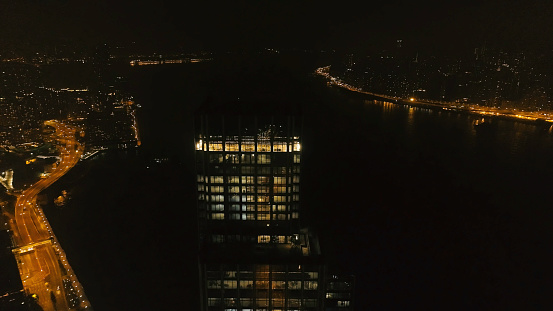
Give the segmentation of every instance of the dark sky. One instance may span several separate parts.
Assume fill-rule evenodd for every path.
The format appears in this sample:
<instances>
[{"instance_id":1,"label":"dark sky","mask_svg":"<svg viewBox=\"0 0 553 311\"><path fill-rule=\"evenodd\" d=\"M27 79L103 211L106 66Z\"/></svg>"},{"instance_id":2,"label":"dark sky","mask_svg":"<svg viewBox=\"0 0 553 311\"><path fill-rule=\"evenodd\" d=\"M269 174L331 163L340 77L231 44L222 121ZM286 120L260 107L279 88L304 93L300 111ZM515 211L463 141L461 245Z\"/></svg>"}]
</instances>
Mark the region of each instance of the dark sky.
<instances>
[{"instance_id":1,"label":"dark sky","mask_svg":"<svg viewBox=\"0 0 553 311\"><path fill-rule=\"evenodd\" d=\"M104 41L133 41L156 48L166 46L179 45L184 47L206 49L237 49L265 47L328 48L363 48L393 42L397 39L403 39L404 43L419 48L434 48L442 46L452 49L459 47L471 47L485 44L519 48L549 48L553 32L553 5L548 1L433 1L429 0L413 1L390 0L377 2L363 1L265 0L248 1L242 0L181 1L73 0L0 0L0 44L4 46L12 44L23 45L42 45L53 42L96 43Z\"/></svg>"}]
</instances>

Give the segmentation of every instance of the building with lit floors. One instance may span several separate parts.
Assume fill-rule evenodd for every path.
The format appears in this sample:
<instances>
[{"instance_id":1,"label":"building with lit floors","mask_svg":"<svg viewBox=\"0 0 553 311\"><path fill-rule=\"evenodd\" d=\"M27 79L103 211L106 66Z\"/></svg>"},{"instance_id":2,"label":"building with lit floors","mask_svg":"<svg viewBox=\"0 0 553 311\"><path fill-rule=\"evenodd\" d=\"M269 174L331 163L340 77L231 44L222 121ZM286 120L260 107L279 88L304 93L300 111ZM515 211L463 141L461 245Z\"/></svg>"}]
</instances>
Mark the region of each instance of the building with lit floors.
<instances>
[{"instance_id":1,"label":"building with lit floors","mask_svg":"<svg viewBox=\"0 0 553 311\"><path fill-rule=\"evenodd\" d=\"M329 275L326 281L325 296L325 311L347 311L354 310L353 301L353 290L355 286L355 279L353 275L345 276Z\"/></svg>"},{"instance_id":2,"label":"building with lit floors","mask_svg":"<svg viewBox=\"0 0 553 311\"><path fill-rule=\"evenodd\" d=\"M196 157L198 200L198 219L200 242L200 286L202 310L249 311L290 310L323 310L325 273L325 266L321 256L317 237L300 225L301 120L295 116L266 117L244 116L199 115L195 120L196 132Z\"/></svg>"}]
</instances>

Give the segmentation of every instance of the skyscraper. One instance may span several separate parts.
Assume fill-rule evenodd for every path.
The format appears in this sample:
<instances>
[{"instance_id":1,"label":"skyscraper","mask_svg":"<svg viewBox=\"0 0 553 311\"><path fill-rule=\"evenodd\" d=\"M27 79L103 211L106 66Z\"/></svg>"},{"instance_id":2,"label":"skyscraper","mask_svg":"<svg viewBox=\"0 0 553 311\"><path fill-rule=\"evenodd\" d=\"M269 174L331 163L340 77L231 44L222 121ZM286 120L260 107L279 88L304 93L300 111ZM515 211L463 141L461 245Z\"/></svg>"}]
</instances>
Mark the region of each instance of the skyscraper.
<instances>
[{"instance_id":1,"label":"skyscraper","mask_svg":"<svg viewBox=\"0 0 553 311\"><path fill-rule=\"evenodd\" d=\"M247 311L294 310L324 310L325 266L321 256L317 238L306 228L302 228L300 220L301 136L301 119L297 116L229 116L203 114L196 117L195 124L196 130L195 139L198 197L198 216L200 257L199 261L201 302L202 310Z\"/></svg>"}]
</instances>

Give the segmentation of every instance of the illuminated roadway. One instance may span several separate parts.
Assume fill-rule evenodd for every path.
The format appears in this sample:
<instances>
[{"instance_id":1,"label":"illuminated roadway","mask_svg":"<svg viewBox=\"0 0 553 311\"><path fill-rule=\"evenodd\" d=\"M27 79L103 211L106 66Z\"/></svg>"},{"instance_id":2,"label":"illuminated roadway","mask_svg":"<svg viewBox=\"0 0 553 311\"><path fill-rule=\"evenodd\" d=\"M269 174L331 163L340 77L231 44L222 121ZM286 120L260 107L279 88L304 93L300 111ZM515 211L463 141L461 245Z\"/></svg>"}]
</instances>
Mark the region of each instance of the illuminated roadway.
<instances>
[{"instance_id":1,"label":"illuminated roadway","mask_svg":"<svg viewBox=\"0 0 553 311\"><path fill-rule=\"evenodd\" d=\"M515 109L503 109L492 107L486 107L473 104L444 102L428 100L418 100L414 98L407 99L386 95L373 93L361 90L361 89L348 84L335 77L331 76L329 72L330 66L317 68L315 73L329 79L329 84L334 85L355 92L379 97L395 101L402 101L408 104L419 105L459 111L463 111L484 116L496 116L512 118L520 120L533 121L540 120L549 122L548 125L553 125L553 112L526 111Z\"/></svg>"},{"instance_id":2,"label":"illuminated roadway","mask_svg":"<svg viewBox=\"0 0 553 311\"><path fill-rule=\"evenodd\" d=\"M53 310L75 310L79 308L92 309L76 276L72 270L62 249L40 207L36 202L37 195L51 185L73 167L80 159L84 149L83 145L78 142L76 138L77 128L69 125L54 121L48 121L44 123L55 128L55 135L60 153L60 160L47 177L41 179L18 195L15 208L15 224L12 223L15 241L18 247L13 250L17 260L23 285L26 292L37 297L39 305L46 311Z\"/></svg>"}]
</instances>

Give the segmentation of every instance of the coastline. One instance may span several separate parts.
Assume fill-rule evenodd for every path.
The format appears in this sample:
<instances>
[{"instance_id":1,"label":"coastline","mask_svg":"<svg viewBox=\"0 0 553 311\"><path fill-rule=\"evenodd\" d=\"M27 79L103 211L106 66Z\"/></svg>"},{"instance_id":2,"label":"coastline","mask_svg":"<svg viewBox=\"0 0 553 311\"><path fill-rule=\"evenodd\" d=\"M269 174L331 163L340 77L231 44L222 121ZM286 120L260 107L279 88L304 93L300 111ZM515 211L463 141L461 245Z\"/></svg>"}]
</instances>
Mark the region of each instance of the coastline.
<instances>
[{"instance_id":1,"label":"coastline","mask_svg":"<svg viewBox=\"0 0 553 311\"><path fill-rule=\"evenodd\" d=\"M460 103L450 103L434 102L423 100L399 98L382 94L377 94L364 91L343 82L338 78L331 76L328 72L330 66L325 67L321 67L315 70L315 74L323 77L329 80L327 85L358 96L367 97L372 100L379 100L414 107L443 110L482 116L483 117L491 117L499 119L519 122L537 125L542 125L553 126L553 116L542 112L543 116L536 116L536 112L500 111L496 109L490 109L486 107L478 107L476 108L472 105Z\"/></svg>"}]
</instances>

